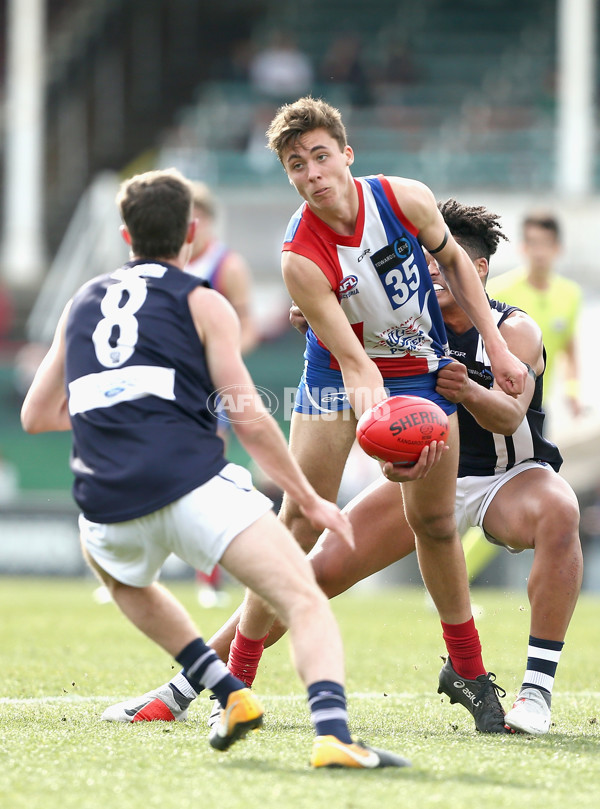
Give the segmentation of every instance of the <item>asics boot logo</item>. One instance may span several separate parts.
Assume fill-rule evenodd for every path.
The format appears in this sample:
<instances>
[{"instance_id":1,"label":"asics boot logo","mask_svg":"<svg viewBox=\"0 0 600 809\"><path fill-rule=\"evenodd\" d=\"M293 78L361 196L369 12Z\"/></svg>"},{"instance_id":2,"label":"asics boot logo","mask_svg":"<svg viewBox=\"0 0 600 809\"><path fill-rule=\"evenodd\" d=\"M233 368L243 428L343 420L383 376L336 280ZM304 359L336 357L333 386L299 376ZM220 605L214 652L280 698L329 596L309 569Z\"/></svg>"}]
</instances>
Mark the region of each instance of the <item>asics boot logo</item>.
<instances>
[{"instance_id":1,"label":"asics boot logo","mask_svg":"<svg viewBox=\"0 0 600 809\"><path fill-rule=\"evenodd\" d=\"M457 679L453 684L457 689L461 690L461 691L473 705L474 707L478 707L481 705L481 701L477 700L477 696L467 687L463 681Z\"/></svg>"}]
</instances>

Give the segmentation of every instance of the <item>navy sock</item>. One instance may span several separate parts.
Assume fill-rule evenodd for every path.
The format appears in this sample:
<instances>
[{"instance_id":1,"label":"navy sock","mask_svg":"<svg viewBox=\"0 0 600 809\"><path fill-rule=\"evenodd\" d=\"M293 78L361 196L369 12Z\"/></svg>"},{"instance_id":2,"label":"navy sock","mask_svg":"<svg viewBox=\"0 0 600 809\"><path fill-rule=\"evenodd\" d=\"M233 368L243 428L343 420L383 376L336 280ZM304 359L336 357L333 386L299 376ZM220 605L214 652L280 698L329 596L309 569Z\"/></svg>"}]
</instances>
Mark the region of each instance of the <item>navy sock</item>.
<instances>
[{"instance_id":1,"label":"navy sock","mask_svg":"<svg viewBox=\"0 0 600 809\"><path fill-rule=\"evenodd\" d=\"M311 717L317 736L332 735L345 743L352 743L348 725L348 717L346 705L346 698L344 688L341 684L329 681L318 681L308 687L308 701L311 712Z\"/></svg>"},{"instance_id":2,"label":"navy sock","mask_svg":"<svg viewBox=\"0 0 600 809\"><path fill-rule=\"evenodd\" d=\"M540 639L530 635L528 649L527 667L521 688L533 687L539 689L550 708L551 698L556 670L564 643L559 641Z\"/></svg>"},{"instance_id":3,"label":"navy sock","mask_svg":"<svg viewBox=\"0 0 600 809\"><path fill-rule=\"evenodd\" d=\"M176 657L177 662L183 667L183 674L197 693L208 687L216 696L222 706L226 705L229 694L245 687L244 683L232 675L211 647L207 646L201 638L198 638L187 645Z\"/></svg>"}]
</instances>

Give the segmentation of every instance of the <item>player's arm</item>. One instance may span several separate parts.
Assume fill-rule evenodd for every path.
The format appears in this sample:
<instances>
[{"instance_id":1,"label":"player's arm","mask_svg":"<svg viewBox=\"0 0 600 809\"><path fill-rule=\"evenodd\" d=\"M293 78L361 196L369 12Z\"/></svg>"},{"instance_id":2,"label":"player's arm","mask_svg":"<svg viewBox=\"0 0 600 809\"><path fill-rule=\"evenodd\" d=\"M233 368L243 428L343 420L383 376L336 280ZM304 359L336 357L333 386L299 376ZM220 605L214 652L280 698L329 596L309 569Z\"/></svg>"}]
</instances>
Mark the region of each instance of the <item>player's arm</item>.
<instances>
[{"instance_id":1,"label":"player's arm","mask_svg":"<svg viewBox=\"0 0 600 809\"><path fill-rule=\"evenodd\" d=\"M369 358L347 319L328 280L316 264L307 258L291 252L284 252L282 258L283 277L289 294L310 325L313 331L336 358L341 368L344 384L351 405L358 418L369 407L387 397L381 375L375 363Z\"/></svg>"},{"instance_id":2,"label":"player's arm","mask_svg":"<svg viewBox=\"0 0 600 809\"><path fill-rule=\"evenodd\" d=\"M221 285L223 293L233 306L240 321L241 329L241 345L242 355L254 350L258 342L258 332L252 315L251 296L251 274L249 266L239 253L231 252L226 257L221 268Z\"/></svg>"},{"instance_id":3,"label":"player's arm","mask_svg":"<svg viewBox=\"0 0 600 809\"><path fill-rule=\"evenodd\" d=\"M208 368L215 389L234 391L236 410L230 413L232 427L245 449L273 481L296 501L317 530L328 528L337 532L349 543L353 544L349 520L339 511L336 505L319 497L288 450L286 439L278 424L265 408L241 356L239 321L232 307L225 298L212 290L198 286L187 298L199 338L204 345Z\"/></svg>"},{"instance_id":4,"label":"player's arm","mask_svg":"<svg viewBox=\"0 0 600 809\"><path fill-rule=\"evenodd\" d=\"M536 378L544 369L541 331L535 322L524 313L515 312L506 319L500 328L511 352L522 361L527 372L524 392L517 396L507 395L495 382L492 389L487 389L469 378L466 366L456 360L438 371L436 390L451 401L462 404L483 428L497 434L512 435L522 422L533 396Z\"/></svg>"},{"instance_id":5,"label":"player's arm","mask_svg":"<svg viewBox=\"0 0 600 809\"><path fill-rule=\"evenodd\" d=\"M67 317L72 302L69 302L63 311L56 329L51 347L42 361L36 373L24 400L21 411L21 422L24 430L29 433L37 433L51 431L65 431L71 429L65 383L65 333Z\"/></svg>"},{"instance_id":6,"label":"player's arm","mask_svg":"<svg viewBox=\"0 0 600 809\"><path fill-rule=\"evenodd\" d=\"M468 256L451 235L438 209L432 193L427 186L416 182L398 184L392 180L392 187L396 193L398 201L406 215L417 229L419 241L435 257L455 299L468 315L482 336L496 379L506 393L513 395L523 393L526 372L521 362L510 353L505 341L494 323L483 287L477 272Z\"/></svg>"},{"instance_id":7,"label":"player's arm","mask_svg":"<svg viewBox=\"0 0 600 809\"><path fill-rule=\"evenodd\" d=\"M302 312L293 300L289 310L289 319L290 323L300 334L305 335L308 329L308 323Z\"/></svg>"}]
</instances>

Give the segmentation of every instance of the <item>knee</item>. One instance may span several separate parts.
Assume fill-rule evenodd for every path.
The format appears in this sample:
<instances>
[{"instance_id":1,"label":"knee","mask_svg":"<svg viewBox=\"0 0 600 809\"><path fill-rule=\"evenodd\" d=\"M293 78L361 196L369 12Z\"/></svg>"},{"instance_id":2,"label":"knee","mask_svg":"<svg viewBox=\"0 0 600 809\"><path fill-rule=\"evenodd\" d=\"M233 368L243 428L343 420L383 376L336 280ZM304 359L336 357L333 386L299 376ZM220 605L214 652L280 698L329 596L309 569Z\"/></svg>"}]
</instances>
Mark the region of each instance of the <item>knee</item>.
<instances>
[{"instance_id":1,"label":"knee","mask_svg":"<svg viewBox=\"0 0 600 809\"><path fill-rule=\"evenodd\" d=\"M423 542L450 542L454 541L457 535L455 515L453 511L445 512L440 511L428 514L421 514L418 516L409 515L408 518L409 523L418 541Z\"/></svg>"},{"instance_id":2,"label":"knee","mask_svg":"<svg viewBox=\"0 0 600 809\"><path fill-rule=\"evenodd\" d=\"M287 602L281 616L287 626L291 627L295 625L305 625L321 613L323 609L329 609L328 600L326 596L316 583L314 585L305 581L304 586L296 588L288 592Z\"/></svg>"},{"instance_id":3,"label":"knee","mask_svg":"<svg viewBox=\"0 0 600 809\"><path fill-rule=\"evenodd\" d=\"M540 514L535 539L535 548L539 549L541 545L558 558L569 553L581 553L581 545L579 535L579 526L580 514L577 502L571 498L561 498L553 500L552 507L546 509Z\"/></svg>"},{"instance_id":4,"label":"knee","mask_svg":"<svg viewBox=\"0 0 600 809\"><path fill-rule=\"evenodd\" d=\"M345 591L351 585L346 583L346 573L348 572L338 561L334 555L318 554L310 559L314 572L317 583L327 598L331 598Z\"/></svg>"}]
</instances>

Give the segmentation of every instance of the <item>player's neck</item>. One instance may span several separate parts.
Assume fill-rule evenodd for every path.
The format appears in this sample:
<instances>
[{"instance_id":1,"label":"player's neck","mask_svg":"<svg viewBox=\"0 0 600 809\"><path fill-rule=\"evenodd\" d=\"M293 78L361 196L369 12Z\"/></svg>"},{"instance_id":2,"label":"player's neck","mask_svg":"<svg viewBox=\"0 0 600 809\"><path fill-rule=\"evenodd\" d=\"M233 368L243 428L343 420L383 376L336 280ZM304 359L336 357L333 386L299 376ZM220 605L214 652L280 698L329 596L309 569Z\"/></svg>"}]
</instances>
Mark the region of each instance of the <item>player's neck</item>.
<instances>
[{"instance_id":1,"label":"player's neck","mask_svg":"<svg viewBox=\"0 0 600 809\"><path fill-rule=\"evenodd\" d=\"M460 335L465 333L470 330L474 325L462 308L455 303L453 306L443 307L442 314L445 325L449 328L456 334Z\"/></svg>"}]
</instances>

